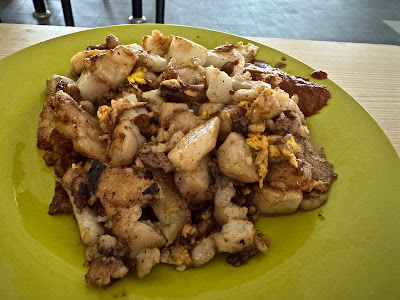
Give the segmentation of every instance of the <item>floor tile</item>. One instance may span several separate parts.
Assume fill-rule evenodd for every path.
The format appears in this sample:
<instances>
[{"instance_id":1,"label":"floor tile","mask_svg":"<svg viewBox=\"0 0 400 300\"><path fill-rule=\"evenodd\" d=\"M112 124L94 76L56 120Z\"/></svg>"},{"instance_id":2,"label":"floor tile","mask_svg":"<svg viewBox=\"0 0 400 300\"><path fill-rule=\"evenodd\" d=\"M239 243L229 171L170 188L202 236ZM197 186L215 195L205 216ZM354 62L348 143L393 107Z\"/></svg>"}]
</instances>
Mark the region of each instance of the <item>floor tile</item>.
<instances>
[{"instance_id":1,"label":"floor tile","mask_svg":"<svg viewBox=\"0 0 400 300\"><path fill-rule=\"evenodd\" d=\"M220 31L223 31L232 34L242 36L261 36L261 32L258 27L254 24L250 24L246 25L246 24L240 26L236 26L231 24L220 24Z\"/></svg>"},{"instance_id":2,"label":"floor tile","mask_svg":"<svg viewBox=\"0 0 400 300\"><path fill-rule=\"evenodd\" d=\"M84 16L76 14L75 13L74 18L75 26L80 27L96 27L98 17L88 16Z\"/></svg>"},{"instance_id":3,"label":"floor tile","mask_svg":"<svg viewBox=\"0 0 400 300\"><path fill-rule=\"evenodd\" d=\"M400 0L303 0L167 0L165 4L165 22L169 24L186 25L212 29L239 35L341 41L346 41L400 45ZM76 26L94 27L129 23L128 18L132 13L132 5L130 0L71 0L72 8ZM45 0L46 8L53 12L49 19L36 20L32 15L34 9L32 0L0 0L0 17L3 22L37 24L65 25L60 0ZM143 0L143 13L147 18L147 23L155 23L155 0Z\"/></svg>"},{"instance_id":4,"label":"floor tile","mask_svg":"<svg viewBox=\"0 0 400 300\"><path fill-rule=\"evenodd\" d=\"M271 37L292 38L297 38L294 22L287 18L285 14L274 15L264 14L259 15L255 16L257 26L260 32L261 36Z\"/></svg>"},{"instance_id":5,"label":"floor tile","mask_svg":"<svg viewBox=\"0 0 400 300\"><path fill-rule=\"evenodd\" d=\"M0 16L5 20L10 19L14 13L16 13L19 8L27 1L32 1L30 0L15 0L17 1L11 0L1 0L0 5Z\"/></svg>"},{"instance_id":6,"label":"floor tile","mask_svg":"<svg viewBox=\"0 0 400 300\"><path fill-rule=\"evenodd\" d=\"M71 2L71 6L74 17L79 15L79 18L89 17L89 19L91 19L98 18L100 14L101 10L100 9L101 5L95 5L95 4L91 2L81 1L73 1L75 2Z\"/></svg>"},{"instance_id":7,"label":"floor tile","mask_svg":"<svg viewBox=\"0 0 400 300\"><path fill-rule=\"evenodd\" d=\"M396 18L400 19L400 0L399 3L399 10L393 10L383 7L374 8L368 7L347 7L343 5L334 5L328 8L322 7L316 8L313 10L315 14L323 19L337 17L338 15L338 11L340 11L340 17L347 17L357 19L389 19Z\"/></svg>"},{"instance_id":8,"label":"floor tile","mask_svg":"<svg viewBox=\"0 0 400 300\"><path fill-rule=\"evenodd\" d=\"M99 18L98 19L95 26L96 27L108 26L113 25L128 24L129 22L127 18L126 19L108 18L101 18L103 17Z\"/></svg>"},{"instance_id":9,"label":"floor tile","mask_svg":"<svg viewBox=\"0 0 400 300\"><path fill-rule=\"evenodd\" d=\"M114 4L116 5L108 6L100 6L97 8L101 11L100 12L99 16L102 18L125 18L127 19L132 13L131 7L127 5L120 5Z\"/></svg>"},{"instance_id":10,"label":"floor tile","mask_svg":"<svg viewBox=\"0 0 400 300\"><path fill-rule=\"evenodd\" d=\"M400 21L387 20L383 20L383 22L389 26L398 33L400 34Z\"/></svg>"},{"instance_id":11,"label":"floor tile","mask_svg":"<svg viewBox=\"0 0 400 300\"><path fill-rule=\"evenodd\" d=\"M379 20L355 20L352 18L337 18L334 20L327 21L312 29L304 27L297 27L296 30L299 34L299 38L305 39L324 40L332 40L348 42L378 43L400 45L400 35L386 25L386 24ZM357 31L353 29L357 27Z\"/></svg>"},{"instance_id":12,"label":"floor tile","mask_svg":"<svg viewBox=\"0 0 400 300\"><path fill-rule=\"evenodd\" d=\"M193 16L185 14L185 15L181 12L184 12L184 11L182 8L180 11L181 13L179 18L180 23L184 25L190 24L194 24L193 23L200 25L198 26L204 26L210 23L220 23L217 21L219 20L214 17L210 18L209 17L204 15L200 15L195 18L193 18ZM212 14L211 11L210 14Z\"/></svg>"},{"instance_id":13,"label":"floor tile","mask_svg":"<svg viewBox=\"0 0 400 300\"><path fill-rule=\"evenodd\" d=\"M31 13L32 14L35 10L32 0L28 0L24 2L23 5L21 5L15 13L20 14L27 14ZM46 5L45 4L47 10L48 9Z\"/></svg>"},{"instance_id":14,"label":"floor tile","mask_svg":"<svg viewBox=\"0 0 400 300\"><path fill-rule=\"evenodd\" d=\"M229 25L235 25L239 27L238 25L255 25L255 23L248 10L240 7L235 6L227 10L223 10L215 11L214 13L219 23L221 23Z\"/></svg>"},{"instance_id":15,"label":"floor tile","mask_svg":"<svg viewBox=\"0 0 400 300\"><path fill-rule=\"evenodd\" d=\"M398 10L400 4L398 0L354 0L348 1L350 0L335 0L340 2L338 3L341 4L345 5L349 7L358 7L377 8L384 8L394 10Z\"/></svg>"},{"instance_id":16,"label":"floor tile","mask_svg":"<svg viewBox=\"0 0 400 300\"><path fill-rule=\"evenodd\" d=\"M32 14L28 13L30 14L14 14L13 16L13 20L9 23L25 24L46 25L55 25L62 26L64 25L64 21L62 15L58 15L54 14L49 17L50 18L39 19L35 19Z\"/></svg>"},{"instance_id":17,"label":"floor tile","mask_svg":"<svg viewBox=\"0 0 400 300\"><path fill-rule=\"evenodd\" d=\"M272 15L270 14L278 15L282 13L282 11L278 6L274 0L242 0L243 5L246 10L252 15L262 15L266 13Z\"/></svg>"}]
</instances>

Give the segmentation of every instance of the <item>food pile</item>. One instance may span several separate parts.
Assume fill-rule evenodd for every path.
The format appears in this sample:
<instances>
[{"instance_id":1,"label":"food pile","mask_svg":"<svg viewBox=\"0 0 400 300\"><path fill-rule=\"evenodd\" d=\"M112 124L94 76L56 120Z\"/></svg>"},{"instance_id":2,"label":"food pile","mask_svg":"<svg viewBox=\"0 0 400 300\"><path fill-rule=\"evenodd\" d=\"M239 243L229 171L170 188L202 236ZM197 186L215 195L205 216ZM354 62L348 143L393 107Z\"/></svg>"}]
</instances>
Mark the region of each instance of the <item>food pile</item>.
<instances>
[{"instance_id":1,"label":"food pile","mask_svg":"<svg viewBox=\"0 0 400 300\"><path fill-rule=\"evenodd\" d=\"M239 43L222 45L211 50L179 36L164 36L155 29L150 36L144 36L142 45L134 44L122 45L114 35L108 35L105 43L89 47L72 57L72 78L56 75L47 80L47 97L40 115L37 135L38 147L43 150L46 164L53 167L58 179L53 200L49 208L49 215L71 213L77 221L82 241L86 246L87 282L93 285L106 286L133 270L142 278L158 263L173 264L178 271L208 263L219 252L228 253L227 261L237 267L255 255L268 251L270 238L255 228L254 223L261 215L292 214L298 209L311 211L326 202L326 193L336 175L323 153L312 146L304 115L311 115L323 107L331 95L324 86L283 72L255 59L258 49L255 45Z\"/></svg>"}]
</instances>

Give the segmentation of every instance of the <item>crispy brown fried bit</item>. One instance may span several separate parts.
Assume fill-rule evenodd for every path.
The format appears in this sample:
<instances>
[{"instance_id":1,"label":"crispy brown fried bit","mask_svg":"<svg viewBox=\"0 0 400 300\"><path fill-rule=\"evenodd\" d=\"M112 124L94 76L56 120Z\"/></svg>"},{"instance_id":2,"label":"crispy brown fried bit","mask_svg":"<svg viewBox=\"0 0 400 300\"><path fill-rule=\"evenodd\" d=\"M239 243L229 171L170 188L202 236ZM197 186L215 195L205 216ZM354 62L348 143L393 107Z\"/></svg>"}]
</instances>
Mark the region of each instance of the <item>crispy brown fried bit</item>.
<instances>
[{"instance_id":1,"label":"crispy brown fried bit","mask_svg":"<svg viewBox=\"0 0 400 300\"><path fill-rule=\"evenodd\" d=\"M98 183L101 176L106 167L104 164L97 160L96 159L93 163L86 176L86 180L85 181L80 183L79 186L79 192L78 190L79 199L81 199L82 204L86 202L90 199L90 197L96 193L98 187ZM81 206L83 205L78 205Z\"/></svg>"},{"instance_id":2,"label":"crispy brown fried bit","mask_svg":"<svg viewBox=\"0 0 400 300\"><path fill-rule=\"evenodd\" d=\"M312 169L312 179L315 181L320 181L326 184L326 190L335 178L336 179L338 175L334 172L333 165L327 161L325 157L317 152L312 145L309 140L303 139L299 139L299 143L302 147L304 151L303 152L303 158L306 162L310 164Z\"/></svg>"},{"instance_id":3,"label":"crispy brown fried bit","mask_svg":"<svg viewBox=\"0 0 400 300\"><path fill-rule=\"evenodd\" d=\"M55 193L53 197L53 199L49 207L48 214L52 215L61 214L72 214L72 206L69 199L68 195L64 189L59 181L55 181Z\"/></svg>"},{"instance_id":4,"label":"crispy brown fried bit","mask_svg":"<svg viewBox=\"0 0 400 300\"><path fill-rule=\"evenodd\" d=\"M235 267L238 267L246 263L259 252L258 250L252 247L248 247L238 252L229 254L226 259L228 263Z\"/></svg>"},{"instance_id":5,"label":"crispy brown fried bit","mask_svg":"<svg viewBox=\"0 0 400 300\"><path fill-rule=\"evenodd\" d=\"M230 132L236 132L240 134L245 137L247 137L249 130L250 120L246 116L247 109L234 105L230 105L216 112L213 116L217 116L221 119L221 123L219 135L219 139L224 140L228 136Z\"/></svg>"},{"instance_id":6,"label":"crispy brown fried bit","mask_svg":"<svg viewBox=\"0 0 400 300\"><path fill-rule=\"evenodd\" d=\"M80 92L78 88L75 84L68 84L62 80L58 82L56 86L56 91L62 90L63 91L68 94L76 101L81 101L82 99Z\"/></svg>"},{"instance_id":7,"label":"crispy brown fried bit","mask_svg":"<svg viewBox=\"0 0 400 300\"><path fill-rule=\"evenodd\" d=\"M146 194L155 195L160 191L160 189L157 183L155 182L153 182L149 187L142 192L142 195L148 195Z\"/></svg>"},{"instance_id":8,"label":"crispy brown fried bit","mask_svg":"<svg viewBox=\"0 0 400 300\"><path fill-rule=\"evenodd\" d=\"M317 70L311 73L311 75L312 77L320 80L325 79L328 77L328 74L325 72L321 70Z\"/></svg>"},{"instance_id":9,"label":"crispy brown fried bit","mask_svg":"<svg viewBox=\"0 0 400 300\"><path fill-rule=\"evenodd\" d=\"M269 169L267 174L265 180L270 183L271 187L282 189L310 191L312 188L312 172L311 167L308 163L304 162L300 162L299 168L296 168L287 161L282 161L280 162L271 163L268 168Z\"/></svg>"},{"instance_id":10,"label":"crispy brown fried bit","mask_svg":"<svg viewBox=\"0 0 400 300\"><path fill-rule=\"evenodd\" d=\"M157 168L163 169L165 172L169 172L173 170L173 166L171 162L168 158L166 153L162 152L156 152L152 151L152 143L146 143L141 146L138 151L138 156L142 162L146 167Z\"/></svg>"},{"instance_id":11,"label":"crispy brown fried bit","mask_svg":"<svg viewBox=\"0 0 400 300\"><path fill-rule=\"evenodd\" d=\"M318 83L312 82L305 78L298 76L290 75L279 69L273 68L265 62L260 60L254 61L254 65L268 72L274 72L282 78L282 82L279 85L280 88L287 92L291 96L296 94L299 98L298 106L306 117L310 116L318 112L322 108L326 105L331 96L330 93L326 87Z\"/></svg>"},{"instance_id":12,"label":"crispy brown fried bit","mask_svg":"<svg viewBox=\"0 0 400 300\"><path fill-rule=\"evenodd\" d=\"M92 50L97 49L101 50L108 49L106 50L112 49L120 45L120 43L117 37L111 34L106 37L106 41L103 43L97 45L93 45L87 46L87 50Z\"/></svg>"},{"instance_id":13,"label":"crispy brown fried bit","mask_svg":"<svg viewBox=\"0 0 400 300\"><path fill-rule=\"evenodd\" d=\"M231 131L234 132L236 132L240 134L246 138L248 136L249 130L250 121L247 117L243 116L238 116L240 117L233 118L232 121Z\"/></svg>"},{"instance_id":14,"label":"crispy brown fried bit","mask_svg":"<svg viewBox=\"0 0 400 300\"><path fill-rule=\"evenodd\" d=\"M155 135L159 127L158 125L157 127L155 120L153 120L147 115L142 114L135 117L134 121L135 125L137 125L141 134L147 138L149 138L153 135Z\"/></svg>"},{"instance_id":15,"label":"crispy brown fried bit","mask_svg":"<svg viewBox=\"0 0 400 300\"><path fill-rule=\"evenodd\" d=\"M231 75L234 70L234 68L239 62L238 58L237 60L233 61L229 61L224 64L221 68L221 72L222 71L228 74L229 75Z\"/></svg>"},{"instance_id":16,"label":"crispy brown fried bit","mask_svg":"<svg viewBox=\"0 0 400 300\"><path fill-rule=\"evenodd\" d=\"M163 80L160 85L161 96L168 101L174 102L195 103L207 102L205 83L206 85L205 74L205 69L197 64L186 64L173 62L168 64L167 70L160 76Z\"/></svg>"},{"instance_id":17,"label":"crispy brown fried bit","mask_svg":"<svg viewBox=\"0 0 400 300\"><path fill-rule=\"evenodd\" d=\"M164 84L160 86L161 96L167 100L172 102L193 103L203 103L207 101L206 92L204 85L200 84L187 86L183 85L177 88L169 85Z\"/></svg>"},{"instance_id":18,"label":"crispy brown fried bit","mask_svg":"<svg viewBox=\"0 0 400 300\"><path fill-rule=\"evenodd\" d=\"M102 286L106 286L117 279L121 278L125 276L129 270L124 264L123 262L111 256L108 257L100 255L93 259L90 263L89 269L85 277L86 282L93 285Z\"/></svg>"},{"instance_id":19,"label":"crispy brown fried bit","mask_svg":"<svg viewBox=\"0 0 400 300\"><path fill-rule=\"evenodd\" d=\"M222 45L214 48L213 50L217 52L230 52L231 50L236 48L237 47L233 44L224 44L226 45Z\"/></svg>"},{"instance_id":20,"label":"crispy brown fried bit","mask_svg":"<svg viewBox=\"0 0 400 300\"><path fill-rule=\"evenodd\" d=\"M110 105L111 101L111 100L115 99L120 92L118 89L111 89L105 93L97 99L96 100L96 104L100 106L103 105Z\"/></svg>"},{"instance_id":21,"label":"crispy brown fried bit","mask_svg":"<svg viewBox=\"0 0 400 300\"><path fill-rule=\"evenodd\" d=\"M62 177L67 170L73 163L77 163L86 159L85 157L76 151L74 149L72 141L63 137L55 128L50 135L50 144L43 145L38 143L38 148L46 150L45 154L43 158L48 166L54 166L54 171L57 177Z\"/></svg>"}]
</instances>

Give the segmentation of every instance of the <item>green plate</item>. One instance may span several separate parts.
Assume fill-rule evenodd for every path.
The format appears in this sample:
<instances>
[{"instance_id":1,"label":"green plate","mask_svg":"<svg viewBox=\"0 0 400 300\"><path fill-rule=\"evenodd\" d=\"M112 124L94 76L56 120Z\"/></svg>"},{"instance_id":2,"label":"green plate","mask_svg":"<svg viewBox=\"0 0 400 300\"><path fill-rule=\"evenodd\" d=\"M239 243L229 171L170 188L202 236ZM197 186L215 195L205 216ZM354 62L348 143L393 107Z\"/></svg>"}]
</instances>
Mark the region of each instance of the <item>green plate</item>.
<instances>
[{"instance_id":1,"label":"green plate","mask_svg":"<svg viewBox=\"0 0 400 300\"><path fill-rule=\"evenodd\" d=\"M88 45L102 42L107 34L112 33L119 37L122 43L141 42L141 37L157 27L164 33L183 36L210 48L226 42L248 41L243 38L218 32L188 27L149 24L98 28L53 39L22 50L0 61L0 98L3 104L0 113L1 194L0 229L0 298L59 299L106 299L123 297L134 299L176 298L219 299L291 298L296 299L400 299L400 160L390 141L372 118L356 101L330 80L322 80L332 94L329 104L318 114L307 120L314 144L325 147L327 157L334 165L339 177L330 189L328 203L318 210L279 217L263 218L255 225L273 238L269 253L254 258L246 265L236 268L224 262L224 256L220 255L207 265L180 272L167 265L158 265L142 280L131 274L106 289L89 287L85 282L84 251L73 216L48 216L47 210L53 195L54 181L53 170L45 165L41 153L36 147L37 118L45 98L45 80L54 74L69 74L69 58ZM274 65L283 55L287 58L285 71L309 78L313 69L289 56L263 45L255 43L260 49L258 57Z\"/></svg>"}]
</instances>

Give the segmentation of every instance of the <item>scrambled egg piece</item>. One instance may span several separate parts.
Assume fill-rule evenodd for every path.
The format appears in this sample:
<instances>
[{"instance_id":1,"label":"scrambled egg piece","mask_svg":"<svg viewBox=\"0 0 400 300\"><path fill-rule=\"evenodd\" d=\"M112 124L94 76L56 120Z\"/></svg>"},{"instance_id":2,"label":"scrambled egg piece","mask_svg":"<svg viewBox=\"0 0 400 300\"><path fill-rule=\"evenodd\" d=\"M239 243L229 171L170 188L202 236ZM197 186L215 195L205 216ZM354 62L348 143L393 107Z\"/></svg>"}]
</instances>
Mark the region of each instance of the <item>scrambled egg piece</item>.
<instances>
[{"instance_id":1,"label":"scrambled egg piece","mask_svg":"<svg viewBox=\"0 0 400 300\"><path fill-rule=\"evenodd\" d=\"M293 137L291 137L282 145L269 145L268 149L269 151L270 158L273 159L289 160L290 164L297 168L298 167L298 163L295 154L300 153L302 152L302 148L296 143Z\"/></svg>"},{"instance_id":2,"label":"scrambled egg piece","mask_svg":"<svg viewBox=\"0 0 400 300\"><path fill-rule=\"evenodd\" d=\"M92 50L86 51L81 51L74 55L70 60L72 67L72 73L76 75L80 74L84 69L85 67L85 60L95 55L102 54L100 53L105 53L105 50L101 50L96 49Z\"/></svg>"},{"instance_id":3,"label":"scrambled egg piece","mask_svg":"<svg viewBox=\"0 0 400 300\"><path fill-rule=\"evenodd\" d=\"M104 105L105 106L100 106L97 112L97 116L99 120L100 123L104 121L108 116L111 112L111 110L112 110L110 106Z\"/></svg>"},{"instance_id":4,"label":"scrambled egg piece","mask_svg":"<svg viewBox=\"0 0 400 300\"><path fill-rule=\"evenodd\" d=\"M95 49L91 51L88 51L88 55L93 56L91 55L96 55L101 53L103 52L98 49Z\"/></svg>"},{"instance_id":5,"label":"scrambled egg piece","mask_svg":"<svg viewBox=\"0 0 400 300\"><path fill-rule=\"evenodd\" d=\"M242 189L243 195L247 195L251 193L251 190L250 189L246 187L245 189L244 187L243 191Z\"/></svg>"},{"instance_id":6,"label":"scrambled egg piece","mask_svg":"<svg viewBox=\"0 0 400 300\"><path fill-rule=\"evenodd\" d=\"M238 103L238 106L246 109L247 110L251 109L250 108L250 104L251 105L248 101L240 101L242 102Z\"/></svg>"},{"instance_id":7,"label":"scrambled egg piece","mask_svg":"<svg viewBox=\"0 0 400 300\"><path fill-rule=\"evenodd\" d=\"M134 72L127 77L127 80L132 84L137 83L142 84L146 84L146 76L147 68L143 67L137 67Z\"/></svg>"},{"instance_id":8,"label":"scrambled egg piece","mask_svg":"<svg viewBox=\"0 0 400 300\"><path fill-rule=\"evenodd\" d=\"M265 131L266 126L262 123L256 123L258 124L253 124L249 125L248 130L249 128L249 132L254 133L260 133Z\"/></svg>"},{"instance_id":9,"label":"scrambled egg piece","mask_svg":"<svg viewBox=\"0 0 400 300\"><path fill-rule=\"evenodd\" d=\"M259 177L260 177L259 182L260 189L263 185L263 181L268 171L268 160L289 160L290 164L297 168L298 164L296 154L302 152L302 148L297 144L292 136L285 141L285 144L277 144L279 145L270 144L268 137L259 133L250 133L247 139L247 143L252 149L256 150L257 155L254 164L256 165Z\"/></svg>"},{"instance_id":10,"label":"scrambled egg piece","mask_svg":"<svg viewBox=\"0 0 400 300\"><path fill-rule=\"evenodd\" d=\"M268 158L269 144L268 137L259 133L254 134L250 133L248 138L247 139L247 143L251 148L256 150L257 151L257 155L254 163L256 165L259 177L260 177L259 182L260 189L263 185L263 181L268 171Z\"/></svg>"},{"instance_id":11,"label":"scrambled egg piece","mask_svg":"<svg viewBox=\"0 0 400 300\"><path fill-rule=\"evenodd\" d=\"M181 64L185 66L198 67L196 66L200 63L200 59L196 57L192 57L194 58L191 58L183 62L178 62ZM176 62L175 58L174 60L173 58L174 62Z\"/></svg>"},{"instance_id":12,"label":"scrambled egg piece","mask_svg":"<svg viewBox=\"0 0 400 300\"><path fill-rule=\"evenodd\" d=\"M200 117L202 120L206 120L210 118L208 117L210 117L208 112L206 111L208 110L204 110L200 116Z\"/></svg>"}]
</instances>

